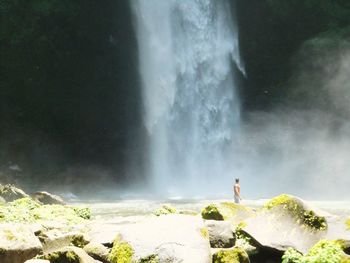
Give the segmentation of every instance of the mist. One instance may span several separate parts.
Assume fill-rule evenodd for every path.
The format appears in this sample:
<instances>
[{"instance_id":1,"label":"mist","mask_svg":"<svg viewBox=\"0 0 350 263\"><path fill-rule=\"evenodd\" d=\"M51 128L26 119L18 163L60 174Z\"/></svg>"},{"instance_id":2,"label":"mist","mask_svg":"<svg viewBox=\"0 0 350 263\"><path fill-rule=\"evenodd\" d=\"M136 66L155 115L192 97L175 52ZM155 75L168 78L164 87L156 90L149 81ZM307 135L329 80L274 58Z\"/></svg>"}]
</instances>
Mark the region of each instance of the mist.
<instances>
[{"instance_id":1,"label":"mist","mask_svg":"<svg viewBox=\"0 0 350 263\"><path fill-rule=\"evenodd\" d=\"M244 192L250 197L257 198L267 198L284 192L310 199L343 199L349 197L348 186L350 182L350 56L350 50L346 44L342 43L330 49L316 49L307 42L295 56L292 63L293 77L286 86L280 88L287 89L287 85L291 88L290 100L271 112L251 112L246 115L241 137L238 141L238 151L234 155L235 159L233 169L237 169L237 176L241 177Z\"/></svg>"}]
</instances>

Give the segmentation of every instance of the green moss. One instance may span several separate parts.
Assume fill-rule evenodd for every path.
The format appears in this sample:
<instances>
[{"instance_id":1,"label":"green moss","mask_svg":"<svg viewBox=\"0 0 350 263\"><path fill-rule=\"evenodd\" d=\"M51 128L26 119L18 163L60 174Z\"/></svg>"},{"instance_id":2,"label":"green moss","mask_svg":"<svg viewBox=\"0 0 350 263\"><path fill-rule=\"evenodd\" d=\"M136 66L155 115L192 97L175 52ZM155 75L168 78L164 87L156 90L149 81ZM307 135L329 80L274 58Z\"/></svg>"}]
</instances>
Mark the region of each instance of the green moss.
<instances>
[{"instance_id":1,"label":"green moss","mask_svg":"<svg viewBox=\"0 0 350 263\"><path fill-rule=\"evenodd\" d=\"M131 245L126 242L122 242L120 241L120 237L118 236L115 240L113 244L113 247L108 257L108 260L112 263L131 263L134 252L133 247L132 249Z\"/></svg>"},{"instance_id":2,"label":"green moss","mask_svg":"<svg viewBox=\"0 0 350 263\"><path fill-rule=\"evenodd\" d=\"M72 207L75 213L80 217L84 219L90 219L91 217L91 212L90 208L86 207Z\"/></svg>"},{"instance_id":3,"label":"green moss","mask_svg":"<svg viewBox=\"0 0 350 263\"><path fill-rule=\"evenodd\" d=\"M139 263L158 263L160 262L158 256L156 255L153 255L149 256L145 258L140 259L138 262Z\"/></svg>"},{"instance_id":4,"label":"green moss","mask_svg":"<svg viewBox=\"0 0 350 263\"><path fill-rule=\"evenodd\" d=\"M213 255L213 263L250 263L248 254L242 249L240 248L233 248L235 249L223 250L222 250L218 252Z\"/></svg>"},{"instance_id":5,"label":"green moss","mask_svg":"<svg viewBox=\"0 0 350 263\"><path fill-rule=\"evenodd\" d=\"M267 202L264 206L265 209L271 209L275 207L282 207L292 215L299 221L315 230L327 230L327 223L325 217L318 216L311 210L305 210L302 204L296 199L291 196L284 194L276 197Z\"/></svg>"},{"instance_id":6,"label":"green moss","mask_svg":"<svg viewBox=\"0 0 350 263\"><path fill-rule=\"evenodd\" d=\"M73 251L58 251L56 252L51 253L41 256L38 257L38 258L51 261L49 262L51 263L80 263L80 259L78 255Z\"/></svg>"},{"instance_id":7,"label":"green moss","mask_svg":"<svg viewBox=\"0 0 350 263\"><path fill-rule=\"evenodd\" d=\"M282 258L282 263L337 263L346 262L348 259L341 246L338 241L320 240L317 244L312 247L306 255L303 255L290 247L284 254Z\"/></svg>"},{"instance_id":8,"label":"green moss","mask_svg":"<svg viewBox=\"0 0 350 263\"><path fill-rule=\"evenodd\" d=\"M84 236L82 235L74 235L71 239L71 244L76 247L82 248L88 244L89 242L85 240Z\"/></svg>"},{"instance_id":9,"label":"green moss","mask_svg":"<svg viewBox=\"0 0 350 263\"><path fill-rule=\"evenodd\" d=\"M203 219L212 220L224 220L224 217L220 212L216 204L211 204L210 205L204 208L201 212L202 217Z\"/></svg>"},{"instance_id":10,"label":"green moss","mask_svg":"<svg viewBox=\"0 0 350 263\"><path fill-rule=\"evenodd\" d=\"M0 207L0 222L33 222L53 220L64 220L68 224L75 224L83 222L83 220L90 217L89 215L90 211L88 208L81 208L59 205L42 205L35 201L30 198L22 198L24 199L19 199L1 206Z\"/></svg>"},{"instance_id":11,"label":"green moss","mask_svg":"<svg viewBox=\"0 0 350 263\"><path fill-rule=\"evenodd\" d=\"M171 205L165 204L163 206L156 211L155 210L155 215L159 216L162 215L173 214L177 213L177 210L173 207Z\"/></svg>"}]
</instances>

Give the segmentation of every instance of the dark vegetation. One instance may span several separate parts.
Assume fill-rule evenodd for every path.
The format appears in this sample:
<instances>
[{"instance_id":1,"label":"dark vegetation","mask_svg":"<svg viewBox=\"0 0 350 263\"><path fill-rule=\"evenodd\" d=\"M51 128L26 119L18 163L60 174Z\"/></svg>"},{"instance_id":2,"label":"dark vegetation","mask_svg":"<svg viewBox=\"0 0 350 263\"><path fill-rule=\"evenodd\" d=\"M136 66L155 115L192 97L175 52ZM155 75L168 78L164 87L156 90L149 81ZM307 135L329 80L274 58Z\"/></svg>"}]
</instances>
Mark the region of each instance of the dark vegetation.
<instances>
[{"instance_id":1,"label":"dark vegetation","mask_svg":"<svg viewBox=\"0 0 350 263\"><path fill-rule=\"evenodd\" d=\"M66 171L70 167L108 167L114 172L108 176L118 181L125 179L129 156L135 156L142 144L136 140L138 133L142 132L139 83L137 63L137 44L128 0L107 0L102 2L95 0L0 0L0 172L8 174L10 165L19 164L22 172L14 172L16 176L30 173L31 182L56 179L60 183L64 183ZM350 24L350 1L344 0L237 0L241 52L245 63L247 74L241 93L243 101L243 113L255 110L270 110L287 100L288 88L283 85L291 76L290 61L304 42L322 33L331 32L335 35ZM75 173L75 179L88 177L88 173Z\"/></svg>"}]
</instances>

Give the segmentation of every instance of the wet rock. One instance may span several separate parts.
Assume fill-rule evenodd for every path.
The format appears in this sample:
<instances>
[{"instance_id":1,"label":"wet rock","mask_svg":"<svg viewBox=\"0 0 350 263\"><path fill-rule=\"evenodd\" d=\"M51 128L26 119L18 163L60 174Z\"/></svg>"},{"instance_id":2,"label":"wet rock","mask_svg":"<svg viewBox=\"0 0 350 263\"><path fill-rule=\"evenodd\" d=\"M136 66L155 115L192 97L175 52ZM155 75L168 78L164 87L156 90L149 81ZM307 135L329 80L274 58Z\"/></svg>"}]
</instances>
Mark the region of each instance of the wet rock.
<instances>
[{"instance_id":1,"label":"wet rock","mask_svg":"<svg viewBox=\"0 0 350 263\"><path fill-rule=\"evenodd\" d=\"M65 205L65 203L62 198L56 195L54 195L44 191L39 191L41 192L37 192L31 195L32 198L37 201L43 204L47 205L56 204L61 205Z\"/></svg>"},{"instance_id":2,"label":"wet rock","mask_svg":"<svg viewBox=\"0 0 350 263\"><path fill-rule=\"evenodd\" d=\"M27 260L31 259L38 254L42 252L42 246L40 242L37 237L33 233L30 227L24 225L12 223L4 223L0 225L0 263L22 263Z\"/></svg>"},{"instance_id":3,"label":"wet rock","mask_svg":"<svg viewBox=\"0 0 350 263\"><path fill-rule=\"evenodd\" d=\"M229 248L234 246L235 244L235 238L230 222L222 221L211 220L207 220L205 223L206 228L208 229L210 244L212 248Z\"/></svg>"},{"instance_id":4,"label":"wet rock","mask_svg":"<svg viewBox=\"0 0 350 263\"><path fill-rule=\"evenodd\" d=\"M22 189L18 188L13 185L9 184L5 184L7 185L0 185L0 197L2 197L6 202L10 202L15 200L23 198L28 197L28 196Z\"/></svg>"}]
</instances>

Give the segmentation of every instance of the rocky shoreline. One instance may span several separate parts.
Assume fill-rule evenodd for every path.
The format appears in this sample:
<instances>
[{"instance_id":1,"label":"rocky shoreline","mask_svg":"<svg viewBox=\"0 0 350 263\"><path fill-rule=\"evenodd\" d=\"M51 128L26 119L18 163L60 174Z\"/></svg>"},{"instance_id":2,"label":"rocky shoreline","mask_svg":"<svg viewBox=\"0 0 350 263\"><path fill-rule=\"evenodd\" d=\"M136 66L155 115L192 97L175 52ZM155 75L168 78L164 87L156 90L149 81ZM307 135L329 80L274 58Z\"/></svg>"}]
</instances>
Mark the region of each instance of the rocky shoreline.
<instances>
[{"instance_id":1,"label":"rocky shoreline","mask_svg":"<svg viewBox=\"0 0 350 263\"><path fill-rule=\"evenodd\" d=\"M214 203L204 207L200 213L188 210L180 211L169 205L163 205L152 215L137 217L129 217L126 221L120 218L94 218L88 207L66 205L63 199L46 192L39 192L29 195L22 190L11 185L0 185L0 263L98 263L125 263L129 262L142 263L182 262L195 263L275 262L292 263L343 263L350 262L350 217L334 215L315 208L299 198L288 195L281 195L266 202L263 207L258 209L227 202Z\"/></svg>"}]
</instances>

